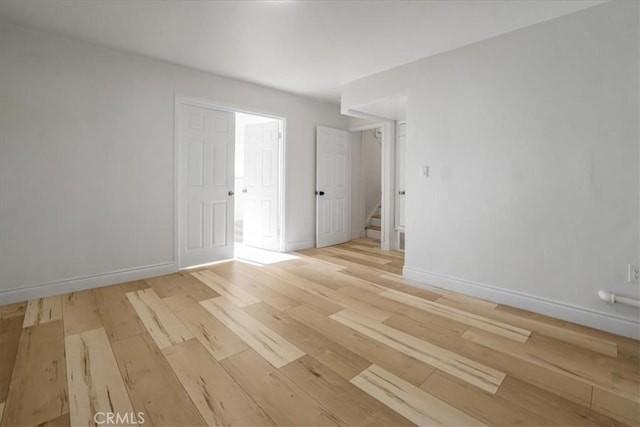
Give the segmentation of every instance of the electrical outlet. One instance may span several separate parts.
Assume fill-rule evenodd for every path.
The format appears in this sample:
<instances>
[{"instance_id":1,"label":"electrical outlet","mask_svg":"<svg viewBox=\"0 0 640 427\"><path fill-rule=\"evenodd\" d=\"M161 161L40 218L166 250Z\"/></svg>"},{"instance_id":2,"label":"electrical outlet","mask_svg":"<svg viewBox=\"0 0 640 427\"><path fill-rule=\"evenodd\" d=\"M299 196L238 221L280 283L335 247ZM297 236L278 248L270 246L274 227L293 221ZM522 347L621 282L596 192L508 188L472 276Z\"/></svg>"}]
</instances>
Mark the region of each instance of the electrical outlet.
<instances>
[{"instance_id":1,"label":"electrical outlet","mask_svg":"<svg viewBox=\"0 0 640 427\"><path fill-rule=\"evenodd\" d=\"M631 264L629 264L628 275L628 281L632 283L640 283L640 266Z\"/></svg>"}]
</instances>

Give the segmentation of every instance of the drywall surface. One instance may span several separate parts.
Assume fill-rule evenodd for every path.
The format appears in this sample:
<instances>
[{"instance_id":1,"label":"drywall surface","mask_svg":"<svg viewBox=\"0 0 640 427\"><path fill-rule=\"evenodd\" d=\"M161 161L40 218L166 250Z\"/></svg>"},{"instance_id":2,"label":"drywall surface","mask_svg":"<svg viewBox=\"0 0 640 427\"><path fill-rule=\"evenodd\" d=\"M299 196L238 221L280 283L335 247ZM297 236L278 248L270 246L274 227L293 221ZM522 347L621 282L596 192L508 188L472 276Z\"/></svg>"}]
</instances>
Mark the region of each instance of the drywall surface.
<instances>
[{"instance_id":1,"label":"drywall surface","mask_svg":"<svg viewBox=\"0 0 640 427\"><path fill-rule=\"evenodd\" d=\"M379 206L381 199L381 171L382 167L381 158L381 142L375 136L376 129L371 129L362 131L362 150L361 154L362 170L363 177L362 184L365 202L364 211L365 216L364 220L366 221L369 215Z\"/></svg>"},{"instance_id":2,"label":"drywall surface","mask_svg":"<svg viewBox=\"0 0 640 427\"><path fill-rule=\"evenodd\" d=\"M351 235L352 239L361 238L365 236L365 219L364 206L365 201L364 197L362 171L362 132L358 131L349 132L349 138L351 149L351 160L352 166L351 170L352 174L351 179L352 184L351 191L352 206L351 213Z\"/></svg>"},{"instance_id":3,"label":"drywall surface","mask_svg":"<svg viewBox=\"0 0 640 427\"><path fill-rule=\"evenodd\" d=\"M639 31L638 2L611 2L375 75L343 86L343 112L398 93L408 94L407 234L405 275L421 281L474 294L632 336L638 336L638 310L601 301L596 294L600 288L639 298L640 285L627 283L627 265L640 263ZM430 177L422 178L418 172L421 165L429 165Z\"/></svg>"},{"instance_id":4,"label":"drywall surface","mask_svg":"<svg viewBox=\"0 0 640 427\"><path fill-rule=\"evenodd\" d=\"M0 234L0 304L21 298L38 296L174 270L174 98L176 94L212 100L217 103L286 118L286 234L289 247L312 247L315 237L315 128L318 124L345 129L348 123L336 105L320 103L273 90L126 53L3 24L0 30Z\"/></svg>"}]
</instances>

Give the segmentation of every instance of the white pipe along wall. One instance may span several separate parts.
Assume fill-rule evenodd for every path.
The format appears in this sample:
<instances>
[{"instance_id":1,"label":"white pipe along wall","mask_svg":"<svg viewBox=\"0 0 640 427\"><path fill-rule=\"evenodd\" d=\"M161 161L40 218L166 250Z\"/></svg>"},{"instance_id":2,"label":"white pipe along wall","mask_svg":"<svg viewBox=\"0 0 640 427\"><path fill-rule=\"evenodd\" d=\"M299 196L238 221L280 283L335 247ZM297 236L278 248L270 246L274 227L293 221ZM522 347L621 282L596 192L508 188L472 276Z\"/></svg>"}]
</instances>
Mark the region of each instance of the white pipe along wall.
<instances>
[{"instance_id":1,"label":"white pipe along wall","mask_svg":"<svg viewBox=\"0 0 640 427\"><path fill-rule=\"evenodd\" d=\"M602 290L597 293L602 300L613 303L618 303L627 305L635 307L640 307L640 300L632 298L621 296L611 292Z\"/></svg>"},{"instance_id":2,"label":"white pipe along wall","mask_svg":"<svg viewBox=\"0 0 640 427\"><path fill-rule=\"evenodd\" d=\"M415 281L460 292L631 337L640 338L639 310L620 304L607 304L597 296L605 282L611 292L640 298L640 285L628 281L628 266L640 263L640 30L638 2L609 2L350 82L342 86L342 111L366 111L368 105L399 95L407 95L407 120L406 227L412 231L406 238L404 276ZM420 177L420 166L429 164L429 177Z\"/></svg>"}]
</instances>

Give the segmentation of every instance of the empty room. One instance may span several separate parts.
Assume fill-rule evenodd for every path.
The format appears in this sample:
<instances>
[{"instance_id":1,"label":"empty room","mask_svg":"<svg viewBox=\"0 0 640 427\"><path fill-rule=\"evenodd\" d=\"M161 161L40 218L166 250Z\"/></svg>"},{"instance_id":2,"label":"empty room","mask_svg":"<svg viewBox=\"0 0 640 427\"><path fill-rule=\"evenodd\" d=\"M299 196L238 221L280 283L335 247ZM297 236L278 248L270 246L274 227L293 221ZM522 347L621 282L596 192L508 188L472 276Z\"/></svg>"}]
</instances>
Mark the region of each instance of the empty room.
<instances>
[{"instance_id":1,"label":"empty room","mask_svg":"<svg viewBox=\"0 0 640 427\"><path fill-rule=\"evenodd\" d=\"M640 426L640 2L636 0L212 1L0 0L0 427L134 425L157 426Z\"/></svg>"}]
</instances>

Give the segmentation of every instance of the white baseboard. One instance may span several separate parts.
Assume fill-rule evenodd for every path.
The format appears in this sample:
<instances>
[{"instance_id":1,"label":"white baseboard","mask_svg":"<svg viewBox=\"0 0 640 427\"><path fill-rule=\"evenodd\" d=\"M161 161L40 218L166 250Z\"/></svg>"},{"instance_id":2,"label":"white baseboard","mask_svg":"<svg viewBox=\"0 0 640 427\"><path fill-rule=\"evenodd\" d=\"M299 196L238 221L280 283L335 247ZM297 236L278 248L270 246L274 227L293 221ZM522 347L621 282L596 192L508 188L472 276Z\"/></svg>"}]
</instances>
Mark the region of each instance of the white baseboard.
<instances>
[{"instance_id":1,"label":"white baseboard","mask_svg":"<svg viewBox=\"0 0 640 427\"><path fill-rule=\"evenodd\" d=\"M422 284L454 291L499 303L539 313L560 319L640 340L640 321L569 304L559 302L515 291L426 271L411 267L405 266L403 270L404 277Z\"/></svg>"},{"instance_id":2,"label":"white baseboard","mask_svg":"<svg viewBox=\"0 0 640 427\"><path fill-rule=\"evenodd\" d=\"M48 282L10 290L0 290L0 305L9 304L15 302L79 291L104 286L136 280L172 273L178 271L177 263L171 262L158 264L92 275L60 280L58 281Z\"/></svg>"},{"instance_id":3,"label":"white baseboard","mask_svg":"<svg viewBox=\"0 0 640 427\"><path fill-rule=\"evenodd\" d=\"M313 248L315 247L316 243L315 239L311 240L292 242L287 242L286 252L292 252L304 249Z\"/></svg>"},{"instance_id":4,"label":"white baseboard","mask_svg":"<svg viewBox=\"0 0 640 427\"><path fill-rule=\"evenodd\" d=\"M351 239L358 239L363 238L367 235L366 234L365 230L361 230L359 231L355 231L351 233Z\"/></svg>"}]
</instances>

